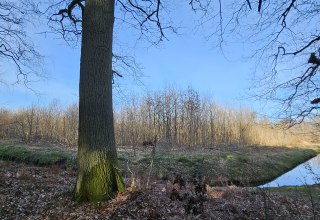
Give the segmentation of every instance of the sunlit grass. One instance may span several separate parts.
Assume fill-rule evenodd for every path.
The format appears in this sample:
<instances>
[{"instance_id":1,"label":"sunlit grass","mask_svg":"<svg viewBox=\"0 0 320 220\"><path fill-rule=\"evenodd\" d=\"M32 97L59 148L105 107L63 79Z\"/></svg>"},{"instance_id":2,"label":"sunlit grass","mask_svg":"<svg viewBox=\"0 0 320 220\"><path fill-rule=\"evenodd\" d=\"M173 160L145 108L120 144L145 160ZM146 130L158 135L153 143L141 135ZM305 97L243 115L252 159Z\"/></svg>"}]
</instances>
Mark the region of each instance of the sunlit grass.
<instances>
[{"instance_id":1,"label":"sunlit grass","mask_svg":"<svg viewBox=\"0 0 320 220\"><path fill-rule=\"evenodd\" d=\"M263 147L253 146L251 147L240 147L218 148L206 151L189 150L185 152L182 150L177 149L171 152L151 154L147 151L137 151L135 156L132 151L119 151L118 156L123 177L131 178L133 174L137 178L144 179L150 174L152 179L172 179L178 174L182 175L185 179L191 181L194 176L199 174L206 177L208 181L211 185L222 185L233 184L247 186L255 186L269 181L273 179L303 162L317 155L319 148L309 148ZM76 168L76 152L61 148L57 149L53 148L20 146L0 145L0 159L45 166L50 165L70 166ZM152 172L149 172L151 168L152 163Z\"/></svg>"}]
</instances>

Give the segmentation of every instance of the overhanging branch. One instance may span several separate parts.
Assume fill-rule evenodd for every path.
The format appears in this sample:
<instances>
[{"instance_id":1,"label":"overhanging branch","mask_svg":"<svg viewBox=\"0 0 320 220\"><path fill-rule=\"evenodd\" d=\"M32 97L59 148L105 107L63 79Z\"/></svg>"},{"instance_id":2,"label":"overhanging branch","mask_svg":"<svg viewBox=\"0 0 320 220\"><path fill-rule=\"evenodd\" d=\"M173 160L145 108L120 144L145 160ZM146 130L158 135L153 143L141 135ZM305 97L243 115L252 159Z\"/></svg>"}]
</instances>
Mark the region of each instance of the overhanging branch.
<instances>
[{"instance_id":1,"label":"overhanging branch","mask_svg":"<svg viewBox=\"0 0 320 220\"><path fill-rule=\"evenodd\" d=\"M72 0L72 1L68 6L66 9L62 9L56 14L53 15L60 15L62 16L60 22L62 22L65 17L69 17L74 23L80 22L82 21L78 19L73 16L72 13L73 9L78 5L81 9L83 14L84 9L84 5L81 3L85 1L86 0Z\"/></svg>"}]
</instances>

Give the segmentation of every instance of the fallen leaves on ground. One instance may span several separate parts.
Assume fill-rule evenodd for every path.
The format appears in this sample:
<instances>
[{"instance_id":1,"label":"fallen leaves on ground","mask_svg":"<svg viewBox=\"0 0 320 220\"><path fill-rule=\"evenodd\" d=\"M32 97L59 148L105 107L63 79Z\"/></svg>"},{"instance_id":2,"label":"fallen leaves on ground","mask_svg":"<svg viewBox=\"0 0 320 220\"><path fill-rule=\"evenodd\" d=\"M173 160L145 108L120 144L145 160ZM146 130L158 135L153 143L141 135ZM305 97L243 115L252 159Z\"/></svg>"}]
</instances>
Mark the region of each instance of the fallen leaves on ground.
<instances>
[{"instance_id":1,"label":"fallen leaves on ground","mask_svg":"<svg viewBox=\"0 0 320 220\"><path fill-rule=\"evenodd\" d=\"M63 169L57 166L45 167L39 167L9 162L0 161L0 219L310 219L319 217L320 213L309 201L293 199L293 198L274 195L264 191L249 191L243 188L233 187L206 187L201 190L193 183L187 183L180 186L172 181L156 181L151 184L149 189L141 189L129 190L109 201L91 204L87 203L77 203L72 200L72 192L75 182L75 171L71 169Z\"/></svg>"}]
</instances>

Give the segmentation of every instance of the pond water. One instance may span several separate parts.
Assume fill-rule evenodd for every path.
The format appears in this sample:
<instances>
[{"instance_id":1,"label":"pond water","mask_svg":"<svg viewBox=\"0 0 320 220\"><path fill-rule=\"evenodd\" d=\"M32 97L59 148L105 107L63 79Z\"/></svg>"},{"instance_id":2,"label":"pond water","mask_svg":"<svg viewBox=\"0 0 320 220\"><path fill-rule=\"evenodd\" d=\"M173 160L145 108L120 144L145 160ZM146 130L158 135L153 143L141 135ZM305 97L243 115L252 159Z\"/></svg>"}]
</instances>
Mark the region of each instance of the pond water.
<instances>
[{"instance_id":1,"label":"pond water","mask_svg":"<svg viewBox=\"0 0 320 220\"><path fill-rule=\"evenodd\" d=\"M298 166L268 183L260 186L258 186L262 188L267 187L294 186L299 186L306 185L319 184L320 182L320 153L319 155Z\"/></svg>"}]
</instances>

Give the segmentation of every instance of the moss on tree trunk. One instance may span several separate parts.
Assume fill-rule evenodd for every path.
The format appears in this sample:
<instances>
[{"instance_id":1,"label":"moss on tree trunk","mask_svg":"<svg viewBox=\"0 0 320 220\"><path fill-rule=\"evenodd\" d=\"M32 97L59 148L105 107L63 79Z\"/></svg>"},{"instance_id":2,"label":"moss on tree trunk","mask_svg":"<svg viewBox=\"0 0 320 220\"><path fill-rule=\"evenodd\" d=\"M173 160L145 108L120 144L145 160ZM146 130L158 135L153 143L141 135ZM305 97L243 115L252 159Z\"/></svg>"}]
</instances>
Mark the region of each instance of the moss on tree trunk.
<instances>
[{"instance_id":1,"label":"moss on tree trunk","mask_svg":"<svg viewBox=\"0 0 320 220\"><path fill-rule=\"evenodd\" d=\"M85 160L78 163L84 164L89 167L82 167L80 172L78 173L77 182L75 193L75 199L78 201L100 201L107 200L112 198L116 192L120 192L125 190L125 189L120 173L115 155L110 154L105 152L96 152L94 153L90 153L90 157L87 152L82 158L79 154L79 160ZM92 163L88 162L91 161Z\"/></svg>"},{"instance_id":2,"label":"moss on tree trunk","mask_svg":"<svg viewBox=\"0 0 320 220\"><path fill-rule=\"evenodd\" d=\"M87 0L84 9L82 25L82 38L79 93L79 122L78 155L78 173L74 196L77 201L100 201L112 198L116 192L124 190L124 185L122 181L118 167L114 131L112 100L112 46L114 15L114 0Z\"/></svg>"}]
</instances>

